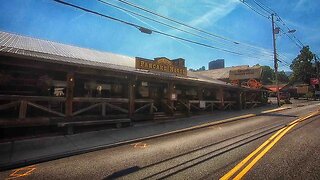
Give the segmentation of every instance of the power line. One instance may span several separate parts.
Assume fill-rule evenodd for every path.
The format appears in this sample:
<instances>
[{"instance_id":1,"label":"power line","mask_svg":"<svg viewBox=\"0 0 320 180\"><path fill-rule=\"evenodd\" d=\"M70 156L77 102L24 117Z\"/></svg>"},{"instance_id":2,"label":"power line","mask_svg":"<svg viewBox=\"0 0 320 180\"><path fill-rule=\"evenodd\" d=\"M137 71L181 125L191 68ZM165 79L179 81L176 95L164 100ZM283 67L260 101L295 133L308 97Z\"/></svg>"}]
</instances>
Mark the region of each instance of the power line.
<instances>
[{"instance_id":1,"label":"power line","mask_svg":"<svg viewBox=\"0 0 320 180\"><path fill-rule=\"evenodd\" d=\"M283 26L288 30L288 32L292 30L285 24L285 23L279 15L275 15L278 17L279 21L281 21ZM298 43L300 47L302 46L303 48L304 45L294 34L292 35L293 37Z\"/></svg>"},{"instance_id":2,"label":"power line","mask_svg":"<svg viewBox=\"0 0 320 180\"><path fill-rule=\"evenodd\" d=\"M259 3L257 2L259 1L253 0L254 3L262 9L269 14L270 14L274 13L270 11L265 8Z\"/></svg>"},{"instance_id":3,"label":"power line","mask_svg":"<svg viewBox=\"0 0 320 180\"><path fill-rule=\"evenodd\" d=\"M231 45L221 42L220 42L214 39L208 38L201 35L196 34L186 30L179 28L176 27L168 24L151 18L138 13L127 9L113 4L111 3L100 0L97 0L100 2L104 4L112 7L129 13L143 18L160 24L173 29L189 34L190 34L197 37L207 40L213 40L223 45L229 46ZM252 53L253 53L257 54L249 49L239 49L239 47L235 47L239 45L232 44L236 50L248 51L247 52L248 54L253 55L255 54L251 54ZM261 52L261 56L267 56L269 57L273 54L271 53L265 52ZM258 47L257 50L260 50ZM254 48L256 48L255 46Z\"/></svg>"},{"instance_id":4,"label":"power line","mask_svg":"<svg viewBox=\"0 0 320 180\"><path fill-rule=\"evenodd\" d=\"M282 22L282 24L288 31L288 32L292 30L285 24L285 23L279 15L273 10L269 7L260 2L261 1L256 0L252 0L253 3L257 5L260 9L262 11L259 11L255 9L248 3L244 0L240 0L240 2L241 2L247 6L252 10L258 14L266 18L270 19L269 16L265 15L266 14L274 14L277 18L277 20ZM301 49L304 46L302 42L294 35L292 35L292 37L286 33L282 33L285 34L294 44L298 45L296 46ZM279 24L276 23L279 28L280 28Z\"/></svg>"},{"instance_id":5,"label":"power line","mask_svg":"<svg viewBox=\"0 0 320 180\"><path fill-rule=\"evenodd\" d=\"M129 2L125 0L115 0L122 3L138 9L148 13L156 16L162 18L180 25L191 29L208 35L213 37L217 38L234 43L235 44L240 44L245 45L251 47L256 47L245 43L241 43L241 42L224 37L216 34L211 33L206 31L189 25L179 21L172 18L167 17L157 13L150 10L137 5L131 2Z\"/></svg>"},{"instance_id":6,"label":"power line","mask_svg":"<svg viewBox=\"0 0 320 180\"><path fill-rule=\"evenodd\" d=\"M242 56L246 56L246 55L241 53L232 51L225 49L220 48L206 44L199 42L194 41L189 39L187 39L169 34L156 30L148 29L142 26L129 22L123 20L110 16L82 7L69 3L59 0L53 0L55 1L62 4L90 13L119 22L136 28L140 30L141 32L145 32L149 34L153 33L152 32L156 33L173 38L181 40L187 42L195 44L209 48L218 50L233 54ZM249 56L252 58L256 58L260 59L259 57Z\"/></svg>"},{"instance_id":7,"label":"power line","mask_svg":"<svg viewBox=\"0 0 320 180\"><path fill-rule=\"evenodd\" d=\"M265 49L261 48L248 44L244 43L234 40L218 35L214 34L198 28L194 27L191 26L182 22L179 22L179 21L172 18L167 17L157 13L150 10L137 5L131 2L129 2L125 0L115 0L122 3L135 8L143 11L158 17L162 18L180 25L197 31L208 35L217 38L219 38L226 41L231 42L234 44L239 44L247 46L252 48L256 48L260 50L266 51Z\"/></svg>"},{"instance_id":8,"label":"power line","mask_svg":"<svg viewBox=\"0 0 320 180\"><path fill-rule=\"evenodd\" d=\"M253 0L255 4L256 4L260 7L267 12L271 14L276 14L274 10L272 10L272 9L261 2L257 0ZM266 10L267 9L269 10Z\"/></svg>"},{"instance_id":9,"label":"power line","mask_svg":"<svg viewBox=\"0 0 320 180\"><path fill-rule=\"evenodd\" d=\"M244 1L246 0L240 0L240 2L241 2L247 6L249 8L261 16L267 19L270 19L270 17L266 15L261 12L260 12L252 7L251 5L246 2Z\"/></svg>"},{"instance_id":10,"label":"power line","mask_svg":"<svg viewBox=\"0 0 320 180\"><path fill-rule=\"evenodd\" d=\"M281 33L287 36L299 49L302 49L303 45L302 47L301 45L296 42L298 41L295 41L292 37L288 35L288 33L282 31ZM280 25L278 23L274 23L278 26ZM281 30L282 30L282 29L281 28Z\"/></svg>"}]
</instances>

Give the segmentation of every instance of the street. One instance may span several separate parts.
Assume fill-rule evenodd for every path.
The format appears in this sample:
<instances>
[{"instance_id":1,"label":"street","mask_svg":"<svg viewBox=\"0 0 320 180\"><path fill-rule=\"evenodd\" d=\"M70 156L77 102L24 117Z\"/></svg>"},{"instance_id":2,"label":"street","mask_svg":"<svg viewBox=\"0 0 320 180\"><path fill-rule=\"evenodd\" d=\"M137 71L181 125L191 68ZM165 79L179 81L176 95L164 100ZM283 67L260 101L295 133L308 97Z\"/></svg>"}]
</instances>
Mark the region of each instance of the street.
<instances>
[{"instance_id":1,"label":"street","mask_svg":"<svg viewBox=\"0 0 320 180\"><path fill-rule=\"evenodd\" d=\"M301 117L316 111L320 108L319 103L310 101L304 105L280 112L272 113L199 129L152 139L144 141L79 155L61 159L50 161L8 171L1 172L0 179L17 179L21 178L28 179L111 179L117 178L124 179L218 179L222 177L281 128L293 121ZM279 140L248 172L243 178L248 179L319 179L320 175L320 169L319 165L320 161L320 143L318 140L320 133L319 129L320 125L319 117L315 117L300 122Z\"/></svg>"}]
</instances>

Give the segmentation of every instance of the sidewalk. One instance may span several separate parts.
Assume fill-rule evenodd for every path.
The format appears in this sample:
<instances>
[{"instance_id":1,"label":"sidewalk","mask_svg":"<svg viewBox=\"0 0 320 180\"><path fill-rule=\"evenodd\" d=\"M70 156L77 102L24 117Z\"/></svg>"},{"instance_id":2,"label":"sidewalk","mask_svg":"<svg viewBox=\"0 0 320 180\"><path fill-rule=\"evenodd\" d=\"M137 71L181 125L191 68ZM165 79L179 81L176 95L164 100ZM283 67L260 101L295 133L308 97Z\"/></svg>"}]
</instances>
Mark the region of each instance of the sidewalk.
<instances>
[{"instance_id":1,"label":"sidewalk","mask_svg":"<svg viewBox=\"0 0 320 180\"><path fill-rule=\"evenodd\" d=\"M101 149L127 143L132 143L153 136L174 131L178 131L187 128L189 128L211 122L215 123L229 118L233 118L233 120L237 120L241 118L236 119L232 117L237 117L249 114L259 114L264 111L277 108L275 105L267 105L267 106L240 111L224 111L216 112L212 114L195 116L159 122L146 122L136 123L131 127L116 129L112 129L69 135L38 138L0 143L0 170L28 165L34 163L46 161L83 153Z\"/></svg>"}]
</instances>

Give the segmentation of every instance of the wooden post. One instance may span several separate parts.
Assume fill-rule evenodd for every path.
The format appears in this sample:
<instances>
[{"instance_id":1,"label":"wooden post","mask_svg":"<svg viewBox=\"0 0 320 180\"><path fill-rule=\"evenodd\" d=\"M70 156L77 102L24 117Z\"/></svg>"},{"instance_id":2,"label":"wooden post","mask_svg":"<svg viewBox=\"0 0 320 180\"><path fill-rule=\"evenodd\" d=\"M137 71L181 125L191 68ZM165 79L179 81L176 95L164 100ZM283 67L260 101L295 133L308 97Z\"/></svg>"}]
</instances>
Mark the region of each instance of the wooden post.
<instances>
[{"instance_id":1,"label":"wooden post","mask_svg":"<svg viewBox=\"0 0 320 180\"><path fill-rule=\"evenodd\" d=\"M224 100L224 90L221 86L219 89L220 99L221 104L220 105L220 109L223 110L224 110L224 105L225 107Z\"/></svg>"},{"instance_id":2,"label":"wooden post","mask_svg":"<svg viewBox=\"0 0 320 180\"><path fill-rule=\"evenodd\" d=\"M66 94L65 113L67 117L71 117L73 112L73 101L74 85L74 74L72 73L68 73L67 76L67 85Z\"/></svg>"},{"instance_id":3,"label":"wooden post","mask_svg":"<svg viewBox=\"0 0 320 180\"><path fill-rule=\"evenodd\" d=\"M170 107L173 107L174 105L174 103L172 99L172 95L174 92L174 85L171 81L169 84L168 82L167 97L167 102ZM174 111L173 113L173 109L170 113L173 115Z\"/></svg>"},{"instance_id":4,"label":"wooden post","mask_svg":"<svg viewBox=\"0 0 320 180\"><path fill-rule=\"evenodd\" d=\"M135 110L135 83L132 79L128 84L128 93L129 105L128 105L129 118L132 118L134 114Z\"/></svg>"},{"instance_id":5,"label":"wooden post","mask_svg":"<svg viewBox=\"0 0 320 180\"><path fill-rule=\"evenodd\" d=\"M19 119L25 119L26 118L27 108L27 101L23 100L22 100L20 104L19 113Z\"/></svg>"},{"instance_id":6,"label":"wooden post","mask_svg":"<svg viewBox=\"0 0 320 180\"><path fill-rule=\"evenodd\" d=\"M242 94L243 94L240 90L238 93L239 98L238 96L239 100L238 98L239 104L238 109L241 110L242 110L243 106L242 108Z\"/></svg>"},{"instance_id":7,"label":"wooden post","mask_svg":"<svg viewBox=\"0 0 320 180\"><path fill-rule=\"evenodd\" d=\"M214 104L215 103L211 102L211 112L215 111L214 110Z\"/></svg>"},{"instance_id":8,"label":"wooden post","mask_svg":"<svg viewBox=\"0 0 320 180\"><path fill-rule=\"evenodd\" d=\"M204 88L202 87L200 87L196 90L198 90L197 95L198 93L198 98L199 100L203 100L203 94Z\"/></svg>"},{"instance_id":9,"label":"wooden post","mask_svg":"<svg viewBox=\"0 0 320 180\"><path fill-rule=\"evenodd\" d=\"M154 103L152 103L154 102L150 103L150 108L149 113L152 114L154 113L154 109L153 106L154 108Z\"/></svg>"},{"instance_id":10,"label":"wooden post","mask_svg":"<svg viewBox=\"0 0 320 180\"><path fill-rule=\"evenodd\" d=\"M105 117L106 115L106 103L104 103L106 102L102 103L101 107L102 109L102 116Z\"/></svg>"},{"instance_id":11,"label":"wooden post","mask_svg":"<svg viewBox=\"0 0 320 180\"><path fill-rule=\"evenodd\" d=\"M247 93L245 92L243 92L244 98L243 97L244 101L244 109L247 109L247 103L246 105L247 98L246 100Z\"/></svg>"},{"instance_id":12,"label":"wooden post","mask_svg":"<svg viewBox=\"0 0 320 180\"><path fill-rule=\"evenodd\" d=\"M189 116L191 112L191 110L190 101L188 99L187 104L187 115Z\"/></svg>"}]
</instances>

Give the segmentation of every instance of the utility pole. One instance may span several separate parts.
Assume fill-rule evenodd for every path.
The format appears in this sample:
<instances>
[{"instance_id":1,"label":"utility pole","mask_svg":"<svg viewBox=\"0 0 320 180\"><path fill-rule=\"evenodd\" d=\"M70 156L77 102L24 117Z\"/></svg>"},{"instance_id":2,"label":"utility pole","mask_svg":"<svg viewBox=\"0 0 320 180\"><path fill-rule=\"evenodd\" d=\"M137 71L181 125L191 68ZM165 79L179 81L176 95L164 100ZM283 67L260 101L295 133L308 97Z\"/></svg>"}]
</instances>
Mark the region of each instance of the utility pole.
<instances>
[{"instance_id":1,"label":"utility pole","mask_svg":"<svg viewBox=\"0 0 320 180\"><path fill-rule=\"evenodd\" d=\"M274 68L275 74L276 88L277 104L279 108L280 106L280 99L279 90L278 73L278 62L276 50L276 40L275 33L276 35L275 31L274 18L274 14L271 14L272 24L272 28L273 42L274 58Z\"/></svg>"}]
</instances>

